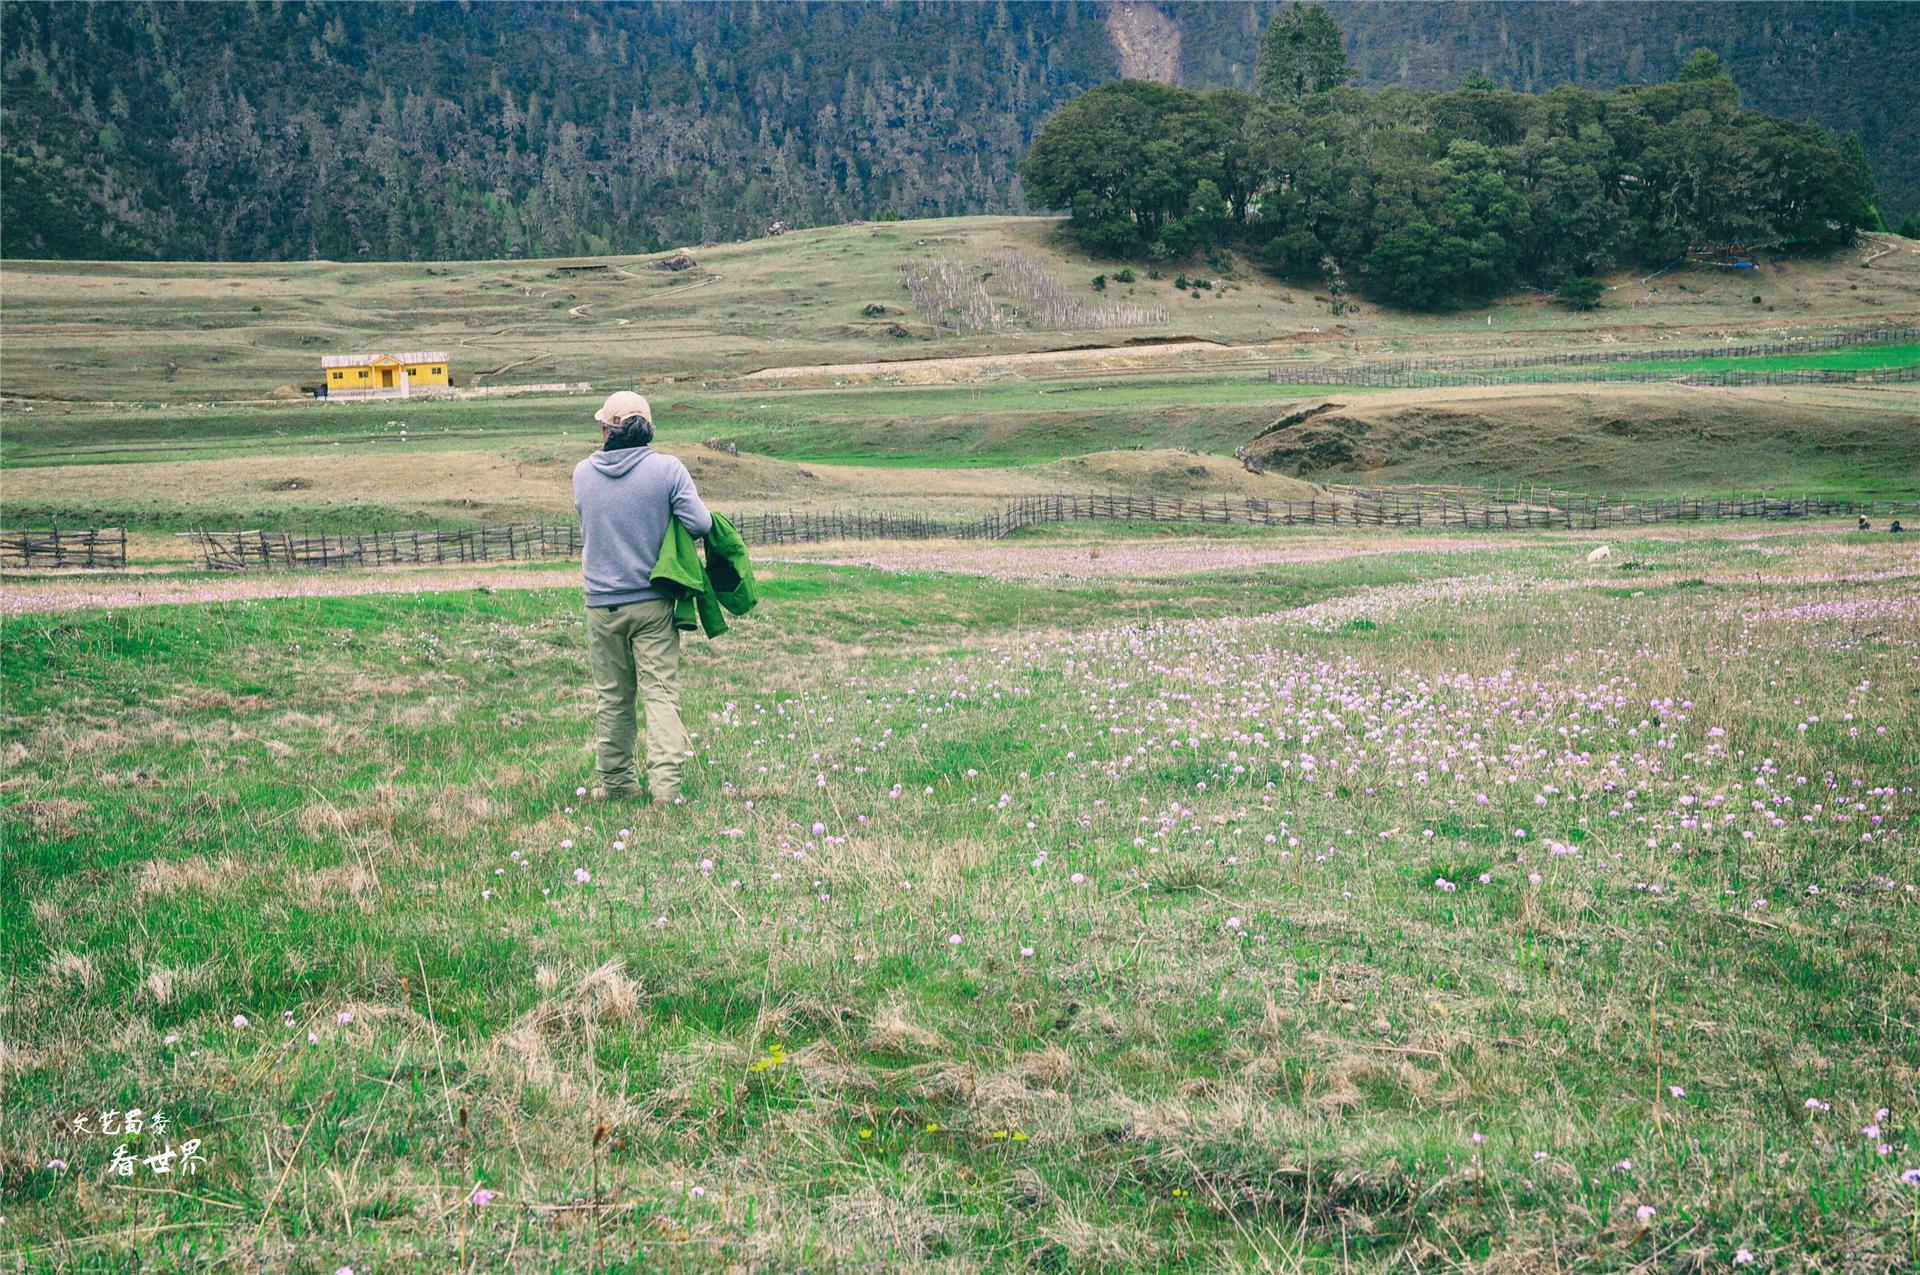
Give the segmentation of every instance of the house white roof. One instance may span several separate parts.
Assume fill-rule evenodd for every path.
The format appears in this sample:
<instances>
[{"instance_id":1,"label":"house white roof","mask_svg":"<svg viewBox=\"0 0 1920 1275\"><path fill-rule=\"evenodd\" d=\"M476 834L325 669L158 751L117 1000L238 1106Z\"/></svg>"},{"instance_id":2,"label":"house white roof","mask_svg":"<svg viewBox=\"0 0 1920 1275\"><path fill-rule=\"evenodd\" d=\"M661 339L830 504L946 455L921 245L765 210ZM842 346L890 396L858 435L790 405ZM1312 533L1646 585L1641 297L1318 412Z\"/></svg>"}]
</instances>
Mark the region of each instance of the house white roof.
<instances>
[{"instance_id":1,"label":"house white roof","mask_svg":"<svg viewBox=\"0 0 1920 1275\"><path fill-rule=\"evenodd\" d=\"M323 368L368 366L386 357L403 364L447 363L450 359L446 351L436 352L414 352L324 355L320 361Z\"/></svg>"}]
</instances>

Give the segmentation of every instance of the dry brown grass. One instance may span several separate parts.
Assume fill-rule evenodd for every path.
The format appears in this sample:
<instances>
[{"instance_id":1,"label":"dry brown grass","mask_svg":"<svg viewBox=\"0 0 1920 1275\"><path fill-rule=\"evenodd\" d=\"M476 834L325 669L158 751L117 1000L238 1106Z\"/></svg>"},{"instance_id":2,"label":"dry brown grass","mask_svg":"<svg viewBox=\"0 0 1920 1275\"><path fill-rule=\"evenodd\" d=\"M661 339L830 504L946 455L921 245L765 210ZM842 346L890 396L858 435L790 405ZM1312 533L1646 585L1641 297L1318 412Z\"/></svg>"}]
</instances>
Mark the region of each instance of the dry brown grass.
<instances>
[{"instance_id":1,"label":"dry brown grass","mask_svg":"<svg viewBox=\"0 0 1920 1275\"><path fill-rule=\"evenodd\" d=\"M236 887L243 875L240 866L229 857L214 861L198 855L178 860L150 859L141 864L134 880L134 897L139 900L162 899L188 892L214 896Z\"/></svg>"},{"instance_id":2,"label":"dry brown grass","mask_svg":"<svg viewBox=\"0 0 1920 1275\"><path fill-rule=\"evenodd\" d=\"M343 808L329 799L323 798L302 808L297 817L299 827L311 837L326 834L345 836L377 829L390 832L402 807L398 790L391 784L375 785L367 800Z\"/></svg>"},{"instance_id":3,"label":"dry brown grass","mask_svg":"<svg viewBox=\"0 0 1920 1275\"><path fill-rule=\"evenodd\" d=\"M1075 1269L1096 1269L1109 1266L1132 1266L1150 1262L1161 1247L1153 1236L1139 1228L1119 1223L1097 1223L1063 1203L1053 1208L1051 1219L1042 1229L1043 1236L1059 1247Z\"/></svg>"},{"instance_id":4,"label":"dry brown grass","mask_svg":"<svg viewBox=\"0 0 1920 1275\"><path fill-rule=\"evenodd\" d=\"M1053 491L1110 491L1192 498L1253 497L1270 500L1305 502L1325 497L1325 492L1313 484L1279 475L1253 473L1231 458L1174 450L1104 451L1056 461L1038 468L1053 482Z\"/></svg>"},{"instance_id":5,"label":"dry brown grass","mask_svg":"<svg viewBox=\"0 0 1920 1275\"><path fill-rule=\"evenodd\" d=\"M938 1033L915 1022L912 1009L903 999L895 998L885 1003L875 1011L863 1044L869 1052L898 1057L924 1056L938 1053L946 1044Z\"/></svg>"},{"instance_id":6,"label":"dry brown grass","mask_svg":"<svg viewBox=\"0 0 1920 1275\"><path fill-rule=\"evenodd\" d=\"M341 897L351 900L365 909L370 908L379 888L379 880L375 872L365 863L357 860L318 870L302 869L288 873L285 883L290 892L308 906L320 906Z\"/></svg>"},{"instance_id":7,"label":"dry brown grass","mask_svg":"<svg viewBox=\"0 0 1920 1275\"><path fill-rule=\"evenodd\" d=\"M88 992L102 986L102 976L96 963L86 954L69 950L57 952L47 961L46 968L47 975L56 982L68 984L82 992Z\"/></svg>"},{"instance_id":8,"label":"dry brown grass","mask_svg":"<svg viewBox=\"0 0 1920 1275\"><path fill-rule=\"evenodd\" d=\"M10 824L23 824L35 836L56 839L67 837L75 831L90 804L78 798L29 798L9 806L6 812L6 822Z\"/></svg>"}]
</instances>

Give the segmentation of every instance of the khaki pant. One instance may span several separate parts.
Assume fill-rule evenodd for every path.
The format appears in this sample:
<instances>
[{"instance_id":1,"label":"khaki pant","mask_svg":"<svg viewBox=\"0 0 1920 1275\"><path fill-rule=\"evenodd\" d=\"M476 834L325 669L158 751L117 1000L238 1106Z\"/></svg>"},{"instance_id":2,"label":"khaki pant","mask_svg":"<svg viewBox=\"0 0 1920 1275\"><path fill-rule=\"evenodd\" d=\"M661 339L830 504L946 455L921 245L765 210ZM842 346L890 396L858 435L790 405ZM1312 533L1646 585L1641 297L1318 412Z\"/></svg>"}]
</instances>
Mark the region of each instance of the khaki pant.
<instances>
[{"instance_id":1,"label":"khaki pant","mask_svg":"<svg viewBox=\"0 0 1920 1275\"><path fill-rule=\"evenodd\" d=\"M603 607L588 606L589 664L597 698L597 764L600 782L612 797L637 797L640 791L635 767L636 693L644 703L648 792L654 800L670 800L680 793L682 765L692 750L679 714L677 678L681 637L673 622L673 605L665 599L627 603L611 611Z\"/></svg>"}]
</instances>

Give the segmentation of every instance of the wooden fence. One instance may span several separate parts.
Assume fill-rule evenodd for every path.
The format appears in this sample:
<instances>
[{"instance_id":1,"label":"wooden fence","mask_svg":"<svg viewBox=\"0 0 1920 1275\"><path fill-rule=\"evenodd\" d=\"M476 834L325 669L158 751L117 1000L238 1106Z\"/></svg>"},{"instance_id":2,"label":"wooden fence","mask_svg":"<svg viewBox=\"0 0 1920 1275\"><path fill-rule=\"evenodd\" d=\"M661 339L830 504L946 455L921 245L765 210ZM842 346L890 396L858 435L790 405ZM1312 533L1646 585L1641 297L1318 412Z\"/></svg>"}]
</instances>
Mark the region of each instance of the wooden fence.
<instances>
[{"instance_id":1,"label":"wooden fence","mask_svg":"<svg viewBox=\"0 0 1920 1275\"><path fill-rule=\"evenodd\" d=\"M578 525L515 524L497 527L462 529L426 529L330 534L306 534L282 531L224 531L202 530L186 533L197 545L207 569L283 569L483 562L574 558L580 555L582 540Z\"/></svg>"},{"instance_id":2,"label":"wooden fence","mask_svg":"<svg viewBox=\"0 0 1920 1275\"><path fill-rule=\"evenodd\" d=\"M1833 517L1920 518L1920 501L1874 500L1845 496L1694 498L1636 501L1546 490L1509 494L1481 489L1388 489L1338 488L1313 501L1283 501L1254 498L1193 499L1122 493L1044 495L1020 498L995 511L967 520L881 512L808 510L740 515L733 522L750 545L769 546L838 540L925 539L994 540L1025 527L1082 522L1118 521L1216 525L1452 528L1472 530L1587 529L1684 521ZM572 525L517 525L492 528L313 535L267 531L193 531L208 569L275 569L456 563L575 558L582 548L579 529Z\"/></svg>"},{"instance_id":3,"label":"wooden fence","mask_svg":"<svg viewBox=\"0 0 1920 1275\"><path fill-rule=\"evenodd\" d=\"M46 529L0 530L0 565L15 567L86 568L124 568L126 564L126 537L124 529L66 529L55 527Z\"/></svg>"},{"instance_id":4,"label":"wooden fence","mask_svg":"<svg viewBox=\"0 0 1920 1275\"><path fill-rule=\"evenodd\" d=\"M1313 385L1333 384L1393 388L1422 388L1501 385L1518 383L1667 382L1707 386L1909 382L1920 380L1920 369L1913 366L1877 369L1792 369L1773 371L1730 370L1674 376L1656 371L1585 371L1612 364L1778 356L1920 340L1920 326L1865 329L1805 340L1699 347L1581 351L1547 354L1437 356L1375 361L1352 365L1308 365L1271 369L1268 379L1274 383ZM1529 373L1525 376L1492 375L1502 370Z\"/></svg>"},{"instance_id":5,"label":"wooden fence","mask_svg":"<svg viewBox=\"0 0 1920 1275\"><path fill-rule=\"evenodd\" d=\"M1373 489L1349 488L1340 492L1353 502L1347 521L1360 525L1455 527L1478 529L1587 529L1672 522L1754 519L1769 521L1821 517L1867 517L1910 518L1920 514L1920 500L1878 500L1841 496L1703 498L1681 497L1661 500L1629 501L1596 495L1541 491L1507 499L1472 490Z\"/></svg>"}]
</instances>

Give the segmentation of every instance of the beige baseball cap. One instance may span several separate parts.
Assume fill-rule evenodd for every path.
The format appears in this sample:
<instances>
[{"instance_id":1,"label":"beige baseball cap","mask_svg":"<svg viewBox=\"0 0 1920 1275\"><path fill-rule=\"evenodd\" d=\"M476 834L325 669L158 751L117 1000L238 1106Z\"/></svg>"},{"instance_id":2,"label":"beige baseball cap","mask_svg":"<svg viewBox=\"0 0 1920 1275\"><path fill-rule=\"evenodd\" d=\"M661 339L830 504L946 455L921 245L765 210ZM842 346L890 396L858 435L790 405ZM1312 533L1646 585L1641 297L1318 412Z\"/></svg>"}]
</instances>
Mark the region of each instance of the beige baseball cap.
<instances>
[{"instance_id":1,"label":"beige baseball cap","mask_svg":"<svg viewBox=\"0 0 1920 1275\"><path fill-rule=\"evenodd\" d=\"M649 401L643 395L630 391L619 391L610 395L593 418L604 427L613 428L628 418L635 415L644 416L651 424L653 417Z\"/></svg>"}]
</instances>

